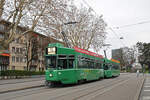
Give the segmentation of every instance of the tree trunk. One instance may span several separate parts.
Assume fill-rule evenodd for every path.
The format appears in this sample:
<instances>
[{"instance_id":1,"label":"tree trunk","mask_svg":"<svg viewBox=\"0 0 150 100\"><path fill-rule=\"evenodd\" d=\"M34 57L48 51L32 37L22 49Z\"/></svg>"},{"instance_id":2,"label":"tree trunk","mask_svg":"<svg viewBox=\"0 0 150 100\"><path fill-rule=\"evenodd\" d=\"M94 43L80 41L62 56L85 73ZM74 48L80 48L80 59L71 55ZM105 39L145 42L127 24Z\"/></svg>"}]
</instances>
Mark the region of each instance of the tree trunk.
<instances>
[{"instance_id":1,"label":"tree trunk","mask_svg":"<svg viewBox=\"0 0 150 100\"><path fill-rule=\"evenodd\" d=\"M150 63L148 63L148 68L150 74Z\"/></svg>"}]
</instances>

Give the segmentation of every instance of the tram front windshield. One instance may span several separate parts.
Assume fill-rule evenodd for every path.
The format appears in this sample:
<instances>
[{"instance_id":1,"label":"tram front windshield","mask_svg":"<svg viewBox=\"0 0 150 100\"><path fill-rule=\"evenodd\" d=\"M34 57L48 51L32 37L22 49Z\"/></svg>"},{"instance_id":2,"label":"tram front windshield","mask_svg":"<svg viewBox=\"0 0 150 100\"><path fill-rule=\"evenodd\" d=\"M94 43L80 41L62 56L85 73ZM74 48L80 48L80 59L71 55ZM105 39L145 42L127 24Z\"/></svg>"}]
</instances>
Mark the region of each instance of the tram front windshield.
<instances>
[{"instance_id":1,"label":"tram front windshield","mask_svg":"<svg viewBox=\"0 0 150 100\"><path fill-rule=\"evenodd\" d=\"M50 56L46 57L46 67L49 68L56 68L56 56Z\"/></svg>"}]
</instances>

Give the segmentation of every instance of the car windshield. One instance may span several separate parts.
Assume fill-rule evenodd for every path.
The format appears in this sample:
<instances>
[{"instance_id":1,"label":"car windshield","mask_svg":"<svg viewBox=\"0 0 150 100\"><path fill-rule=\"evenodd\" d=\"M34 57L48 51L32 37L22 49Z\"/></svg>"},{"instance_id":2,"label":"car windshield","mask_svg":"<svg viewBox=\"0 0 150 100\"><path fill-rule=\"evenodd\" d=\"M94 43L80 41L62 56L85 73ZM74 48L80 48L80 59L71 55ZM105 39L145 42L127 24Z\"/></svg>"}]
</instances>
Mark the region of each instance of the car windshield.
<instances>
[{"instance_id":1,"label":"car windshield","mask_svg":"<svg viewBox=\"0 0 150 100\"><path fill-rule=\"evenodd\" d=\"M56 68L56 56L50 56L46 57L46 67L49 68Z\"/></svg>"}]
</instances>

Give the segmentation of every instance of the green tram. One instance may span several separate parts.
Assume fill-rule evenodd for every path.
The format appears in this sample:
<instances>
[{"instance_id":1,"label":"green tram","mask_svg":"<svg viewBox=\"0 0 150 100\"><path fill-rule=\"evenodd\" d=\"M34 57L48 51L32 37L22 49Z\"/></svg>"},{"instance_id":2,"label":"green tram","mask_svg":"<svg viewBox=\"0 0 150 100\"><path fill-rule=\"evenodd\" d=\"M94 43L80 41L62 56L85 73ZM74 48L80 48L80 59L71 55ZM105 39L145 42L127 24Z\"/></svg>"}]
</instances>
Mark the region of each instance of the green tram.
<instances>
[{"instance_id":1,"label":"green tram","mask_svg":"<svg viewBox=\"0 0 150 100\"><path fill-rule=\"evenodd\" d=\"M104 77L107 78L115 77L120 75L120 62L116 60L112 59L111 60L104 58L104 62L103 66L104 72Z\"/></svg>"},{"instance_id":2,"label":"green tram","mask_svg":"<svg viewBox=\"0 0 150 100\"><path fill-rule=\"evenodd\" d=\"M103 62L104 64L103 56L97 54L86 50L75 47L73 48L75 49L64 47L62 44L56 43L52 44L49 44L47 48L46 49L45 55L46 65L46 74L45 76L46 80L45 82L46 86L52 86L58 83L67 84L81 83L85 81L96 80L101 79L99 78L104 78Z\"/></svg>"}]
</instances>

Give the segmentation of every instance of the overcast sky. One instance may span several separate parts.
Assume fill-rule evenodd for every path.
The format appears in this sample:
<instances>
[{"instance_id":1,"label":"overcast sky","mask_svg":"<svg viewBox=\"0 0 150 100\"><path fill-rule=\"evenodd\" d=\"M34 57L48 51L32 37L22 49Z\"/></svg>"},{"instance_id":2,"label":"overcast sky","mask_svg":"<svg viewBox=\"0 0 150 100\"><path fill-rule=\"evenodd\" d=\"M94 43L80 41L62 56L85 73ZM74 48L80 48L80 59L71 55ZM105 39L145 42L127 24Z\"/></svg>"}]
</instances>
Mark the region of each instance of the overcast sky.
<instances>
[{"instance_id":1,"label":"overcast sky","mask_svg":"<svg viewBox=\"0 0 150 100\"><path fill-rule=\"evenodd\" d=\"M111 49L114 49L126 46L130 46L135 45L138 41L145 42L150 42L150 0L84 0L85 1L91 6L98 15L103 15L104 19L108 25L107 32L108 32L106 42L107 44L111 44L112 45L108 50L108 55L110 59L111 51ZM81 3L84 5L86 5L84 1L82 0L75 0L76 2ZM110 30L110 26L116 32L114 33ZM118 38L123 37L122 41ZM141 22L145 22L144 24L140 24ZM130 27L125 27L125 25L127 25ZM114 27L119 27L119 29L118 29Z\"/></svg>"}]
</instances>

